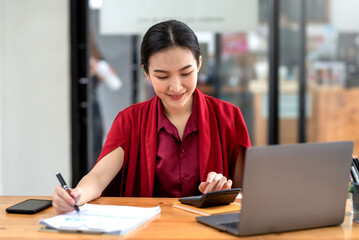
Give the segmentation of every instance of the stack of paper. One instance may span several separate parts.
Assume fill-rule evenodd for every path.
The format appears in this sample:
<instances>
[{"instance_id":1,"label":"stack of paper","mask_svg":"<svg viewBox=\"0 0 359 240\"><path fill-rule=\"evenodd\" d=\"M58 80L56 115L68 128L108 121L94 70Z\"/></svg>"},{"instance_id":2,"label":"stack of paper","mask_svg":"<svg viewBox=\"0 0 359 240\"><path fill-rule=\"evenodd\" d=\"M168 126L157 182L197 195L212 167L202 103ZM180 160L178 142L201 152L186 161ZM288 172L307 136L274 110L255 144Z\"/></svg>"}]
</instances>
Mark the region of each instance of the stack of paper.
<instances>
[{"instance_id":1,"label":"stack of paper","mask_svg":"<svg viewBox=\"0 0 359 240\"><path fill-rule=\"evenodd\" d=\"M84 204L80 209L80 216L74 211L66 214L58 215L54 217L40 220L40 224L44 224L46 228L55 229L62 231L89 233L99 233L118 234L123 235L136 228L161 212L160 206L149 208L136 207L122 206L106 205Z\"/></svg>"}]
</instances>

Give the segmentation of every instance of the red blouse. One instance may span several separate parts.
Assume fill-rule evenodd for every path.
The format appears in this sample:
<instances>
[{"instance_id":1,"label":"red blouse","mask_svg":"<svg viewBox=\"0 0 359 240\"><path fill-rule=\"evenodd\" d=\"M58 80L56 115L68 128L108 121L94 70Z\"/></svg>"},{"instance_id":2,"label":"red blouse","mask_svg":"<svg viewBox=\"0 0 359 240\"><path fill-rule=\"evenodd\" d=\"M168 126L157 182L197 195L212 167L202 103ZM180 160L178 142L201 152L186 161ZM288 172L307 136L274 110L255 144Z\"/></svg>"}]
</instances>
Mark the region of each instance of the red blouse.
<instances>
[{"instance_id":1,"label":"red blouse","mask_svg":"<svg viewBox=\"0 0 359 240\"><path fill-rule=\"evenodd\" d=\"M106 155L121 145L124 151L124 159L123 166L121 170L105 190L103 194L109 196L152 197L154 188L157 152L158 96L147 101L130 106L119 113L114 121L98 160L99 161ZM201 181L205 181L208 173L212 171L222 174L228 178L232 179L240 146L247 148L251 146L249 137L243 117L238 107L224 101L205 95L197 89L195 89L198 105L199 151L198 155L200 178Z\"/></svg>"},{"instance_id":2,"label":"red blouse","mask_svg":"<svg viewBox=\"0 0 359 240\"><path fill-rule=\"evenodd\" d=\"M163 106L160 99L158 99L158 108L157 145L157 151L155 177L153 196L156 197L177 197L199 195L201 191L197 190L200 183L199 160L198 162L199 152L198 154L199 146L197 98L198 97L194 97L192 109L192 113L187 121L182 139L182 142L179 137L177 129L169 120L165 115L163 110Z\"/></svg>"}]
</instances>

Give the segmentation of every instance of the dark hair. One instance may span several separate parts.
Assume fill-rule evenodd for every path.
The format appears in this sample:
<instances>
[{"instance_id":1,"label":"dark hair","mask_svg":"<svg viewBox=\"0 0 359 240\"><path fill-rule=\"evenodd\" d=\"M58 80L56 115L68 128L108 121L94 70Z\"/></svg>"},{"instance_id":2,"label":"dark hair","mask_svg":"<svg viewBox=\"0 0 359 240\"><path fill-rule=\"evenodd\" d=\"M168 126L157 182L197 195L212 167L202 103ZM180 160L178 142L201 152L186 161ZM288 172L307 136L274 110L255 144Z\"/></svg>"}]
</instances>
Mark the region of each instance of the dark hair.
<instances>
[{"instance_id":1,"label":"dark hair","mask_svg":"<svg viewBox=\"0 0 359 240\"><path fill-rule=\"evenodd\" d=\"M170 20L153 25L146 33L143 38L141 46L141 65L143 65L145 71L148 75L148 63L149 59L153 54L166 49L176 46L182 47L191 51L197 61L197 65L199 64L200 50L197 37L191 29L187 25L182 22L175 20Z\"/></svg>"}]
</instances>

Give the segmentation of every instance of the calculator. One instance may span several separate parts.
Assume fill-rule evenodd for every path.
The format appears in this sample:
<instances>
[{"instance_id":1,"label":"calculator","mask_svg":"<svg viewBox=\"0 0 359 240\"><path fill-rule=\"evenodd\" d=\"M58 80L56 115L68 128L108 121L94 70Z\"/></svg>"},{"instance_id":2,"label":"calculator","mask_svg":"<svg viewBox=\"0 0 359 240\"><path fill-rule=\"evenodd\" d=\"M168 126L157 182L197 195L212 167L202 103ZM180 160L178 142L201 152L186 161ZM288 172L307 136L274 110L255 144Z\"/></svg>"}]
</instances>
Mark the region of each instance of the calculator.
<instances>
[{"instance_id":1,"label":"calculator","mask_svg":"<svg viewBox=\"0 0 359 240\"><path fill-rule=\"evenodd\" d=\"M236 198L238 194L241 190L241 188L232 188L234 189L216 191L207 193L203 195L195 196L183 197L179 199L180 202L184 204L192 205L199 208L203 208L215 206L224 205L232 203Z\"/></svg>"}]
</instances>

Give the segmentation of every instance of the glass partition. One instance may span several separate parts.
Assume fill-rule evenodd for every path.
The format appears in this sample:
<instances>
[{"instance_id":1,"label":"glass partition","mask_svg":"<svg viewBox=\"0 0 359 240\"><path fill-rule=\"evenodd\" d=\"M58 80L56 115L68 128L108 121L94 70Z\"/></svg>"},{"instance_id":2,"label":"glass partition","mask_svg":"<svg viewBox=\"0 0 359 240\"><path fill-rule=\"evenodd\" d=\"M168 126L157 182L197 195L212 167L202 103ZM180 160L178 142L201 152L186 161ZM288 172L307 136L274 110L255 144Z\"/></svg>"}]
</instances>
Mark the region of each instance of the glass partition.
<instances>
[{"instance_id":1,"label":"glass partition","mask_svg":"<svg viewBox=\"0 0 359 240\"><path fill-rule=\"evenodd\" d=\"M310 8L315 9L315 21L309 18L307 21L307 85L308 104L310 111L307 118L307 140L310 142L350 140L354 141L354 152L359 152L359 106L358 102L359 90L359 29L358 25L359 21L359 2L354 0L348 0L344 2L336 0L329 0L325 1L306 1Z\"/></svg>"},{"instance_id":2,"label":"glass partition","mask_svg":"<svg viewBox=\"0 0 359 240\"><path fill-rule=\"evenodd\" d=\"M198 37L203 57L203 62L198 81L198 88L205 93L233 103L240 108L246 121L253 145L266 145L268 141L268 41L269 30L267 22L269 1L261 0L247 2L243 0L234 12L231 4L221 3L221 10L228 11L228 18L242 15L251 20L230 21L220 27L209 28L204 26L215 26L216 21L224 21L229 20L213 14L211 8L215 1L208 1L208 5L199 2L194 8L200 15L207 12L208 16L199 18L191 17L188 13L176 11L171 5L172 1L168 1L166 16L155 17L153 12L143 13L143 4L136 0L131 2L109 0L97 9L91 9L90 27L99 48L124 85L117 91L112 91L103 84L99 85L98 92L99 105L103 115L104 133L108 131L114 117L118 112L133 103L133 99L143 101L155 95L151 85L145 78L139 63L139 49L145 26L174 16L184 20L194 30ZM305 99L306 141L311 142L346 140L353 140L358 146L359 110L355 100L358 95L359 75L359 41L358 16L359 4L354 0L348 0L344 4L337 0L314 0L305 2L306 27L306 94ZM280 61L279 72L279 143L298 143L299 94L300 16L300 2L295 0L280 1L280 40L279 57ZM144 27L136 32L121 32L121 24L114 18L111 22L111 16L104 17L106 4L117 3L111 8L118 13L138 8L138 16L130 16L120 21L134 27ZM149 7L159 4L153 0L147 3ZM109 26L105 26L106 18ZM200 18L202 22L198 24Z\"/></svg>"}]
</instances>

